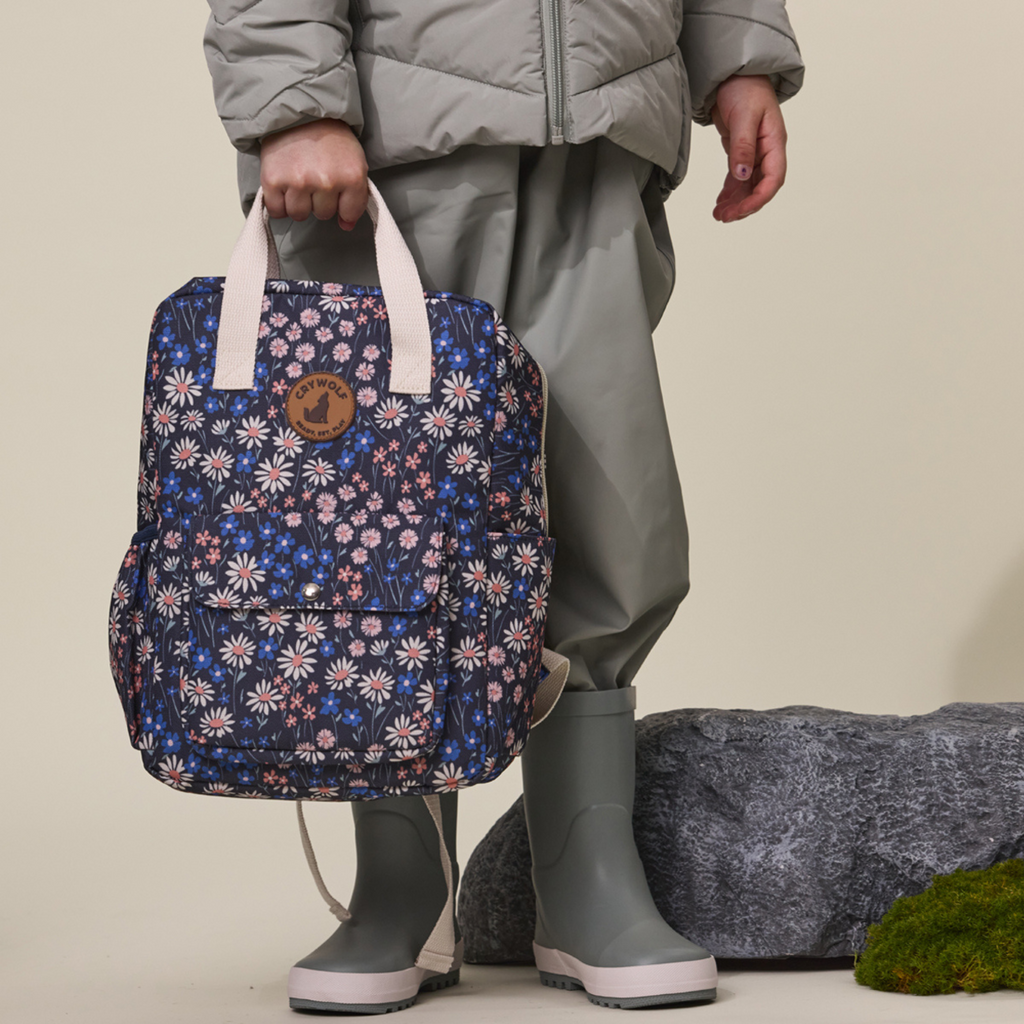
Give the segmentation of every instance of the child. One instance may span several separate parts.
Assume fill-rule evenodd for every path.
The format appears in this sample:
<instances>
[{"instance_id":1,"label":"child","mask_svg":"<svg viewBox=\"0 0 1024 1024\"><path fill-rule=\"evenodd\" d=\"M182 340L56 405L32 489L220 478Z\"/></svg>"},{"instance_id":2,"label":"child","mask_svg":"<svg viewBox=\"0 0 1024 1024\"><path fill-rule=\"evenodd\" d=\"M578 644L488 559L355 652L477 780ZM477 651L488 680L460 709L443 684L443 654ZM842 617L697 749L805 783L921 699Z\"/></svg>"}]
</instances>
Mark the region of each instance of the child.
<instances>
[{"instance_id":1,"label":"child","mask_svg":"<svg viewBox=\"0 0 1024 1024\"><path fill-rule=\"evenodd\" d=\"M240 190L246 210L261 182L286 277L371 284L378 282L366 207L368 166L417 261L424 287L469 295L491 303L549 376L547 459L551 533L557 540L546 644L571 660L568 693L532 735L523 756L524 794L538 912L535 952L544 982L583 989L602 1005L642 1006L715 998L714 959L665 925L651 899L632 837L634 675L688 590L686 524L653 353L652 335L672 291L676 269L662 202L685 174L690 119L717 125L730 167L712 214L723 223L741 219L762 208L784 183L786 137L778 101L798 91L803 65L781 0L542 0L459 0L422 4L384 0L212 0L205 43L219 111L239 155ZM420 800L396 797L353 805L359 858L351 919L291 971L291 1006L349 1012L382 1012L411 1005L419 991L457 982L458 971L435 976L413 964L446 898L433 824ZM454 851L455 793L442 799L448 844Z\"/></svg>"}]
</instances>

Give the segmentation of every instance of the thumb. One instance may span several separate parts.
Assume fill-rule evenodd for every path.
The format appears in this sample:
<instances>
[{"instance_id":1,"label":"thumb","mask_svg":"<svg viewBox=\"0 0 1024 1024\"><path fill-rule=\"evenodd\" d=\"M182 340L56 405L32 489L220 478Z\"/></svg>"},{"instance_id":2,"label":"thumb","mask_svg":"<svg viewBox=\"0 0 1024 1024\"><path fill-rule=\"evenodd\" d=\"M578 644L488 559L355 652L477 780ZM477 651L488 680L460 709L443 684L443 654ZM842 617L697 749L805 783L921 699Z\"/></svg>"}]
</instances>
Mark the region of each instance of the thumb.
<instances>
[{"instance_id":1,"label":"thumb","mask_svg":"<svg viewBox=\"0 0 1024 1024\"><path fill-rule=\"evenodd\" d=\"M729 150L729 164L730 172L734 178L743 181L750 180L756 162L756 147L760 118L760 111L755 112L748 109L736 112L730 125Z\"/></svg>"}]
</instances>

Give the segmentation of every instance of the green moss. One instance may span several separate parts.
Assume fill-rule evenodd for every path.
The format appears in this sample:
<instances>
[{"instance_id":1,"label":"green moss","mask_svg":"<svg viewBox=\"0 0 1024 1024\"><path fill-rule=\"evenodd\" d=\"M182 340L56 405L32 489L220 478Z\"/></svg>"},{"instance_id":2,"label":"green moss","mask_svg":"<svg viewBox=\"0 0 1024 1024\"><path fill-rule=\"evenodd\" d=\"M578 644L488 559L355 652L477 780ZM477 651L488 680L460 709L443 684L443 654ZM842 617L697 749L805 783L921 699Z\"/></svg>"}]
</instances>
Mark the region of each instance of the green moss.
<instances>
[{"instance_id":1,"label":"green moss","mask_svg":"<svg viewBox=\"0 0 1024 1024\"><path fill-rule=\"evenodd\" d=\"M1024 861L1016 858L979 871L957 871L949 875L934 877L932 886L920 895L898 898L882 920L868 929L866 951L856 959L855 976L858 982L876 989L922 995L951 993L958 989L976 993L1003 988L1024 989Z\"/></svg>"}]
</instances>

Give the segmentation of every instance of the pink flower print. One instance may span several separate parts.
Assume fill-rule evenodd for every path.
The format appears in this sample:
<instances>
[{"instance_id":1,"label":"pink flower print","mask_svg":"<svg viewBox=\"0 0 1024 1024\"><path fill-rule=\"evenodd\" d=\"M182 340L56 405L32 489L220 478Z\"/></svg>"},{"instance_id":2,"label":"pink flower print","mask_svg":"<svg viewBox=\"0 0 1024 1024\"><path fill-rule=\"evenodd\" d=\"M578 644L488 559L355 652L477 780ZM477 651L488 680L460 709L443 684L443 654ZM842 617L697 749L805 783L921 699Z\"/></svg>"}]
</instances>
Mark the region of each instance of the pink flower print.
<instances>
[{"instance_id":1,"label":"pink flower print","mask_svg":"<svg viewBox=\"0 0 1024 1024\"><path fill-rule=\"evenodd\" d=\"M261 312L264 313L269 312L271 304L269 296L265 295L262 298L261 308Z\"/></svg>"},{"instance_id":2,"label":"pink flower print","mask_svg":"<svg viewBox=\"0 0 1024 1024\"><path fill-rule=\"evenodd\" d=\"M357 393L357 401L360 406L365 407L371 407L377 402L378 396L377 392L374 388L368 387L361 387Z\"/></svg>"},{"instance_id":3,"label":"pink flower print","mask_svg":"<svg viewBox=\"0 0 1024 1024\"><path fill-rule=\"evenodd\" d=\"M271 325L276 328L280 328L286 325L287 321L287 317L284 313L279 311L272 314L269 319Z\"/></svg>"},{"instance_id":4,"label":"pink flower print","mask_svg":"<svg viewBox=\"0 0 1024 1024\"><path fill-rule=\"evenodd\" d=\"M317 732L316 739L317 744L320 748L325 750L330 749L335 746L336 737L330 730L324 729Z\"/></svg>"},{"instance_id":5,"label":"pink flower print","mask_svg":"<svg viewBox=\"0 0 1024 1024\"><path fill-rule=\"evenodd\" d=\"M377 359L380 354L380 349L375 345L365 345L362 351L363 358L372 361Z\"/></svg>"},{"instance_id":6,"label":"pink flower print","mask_svg":"<svg viewBox=\"0 0 1024 1024\"><path fill-rule=\"evenodd\" d=\"M351 320L341 320L337 325L339 333L347 337L353 336L355 329L355 323Z\"/></svg>"},{"instance_id":7,"label":"pink flower print","mask_svg":"<svg viewBox=\"0 0 1024 1024\"><path fill-rule=\"evenodd\" d=\"M347 629L351 626L352 620L352 614L346 611L336 613L333 617L333 624L338 629Z\"/></svg>"},{"instance_id":8,"label":"pink flower print","mask_svg":"<svg viewBox=\"0 0 1024 1024\"><path fill-rule=\"evenodd\" d=\"M360 624L360 628L364 635L371 636L377 636L382 630L382 623L380 617L373 615L364 615L361 620Z\"/></svg>"},{"instance_id":9,"label":"pink flower print","mask_svg":"<svg viewBox=\"0 0 1024 1024\"><path fill-rule=\"evenodd\" d=\"M373 492L370 498L367 502L367 509L372 512L378 512L383 506L383 497L377 492Z\"/></svg>"},{"instance_id":10,"label":"pink flower print","mask_svg":"<svg viewBox=\"0 0 1024 1024\"><path fill-rule=\"evenodd\" d=\"M389 530L394 529L401 525L401 520L399 516L394 514L387 514L380 519L383 527Z\"/></svg>"},{"instance_id":11,"label":"pink flower print","mask_svg":"<svg viewBox=\"0 0 1024 1024\"><path fill-rule=\"evenodd\" d=\"M279 336L271 340L269 347L270 354L276 359L280 359L287 355L289 351L289 347L285 340Z\"/></svg>"},{"instance_id":12,"label":"pink flower print","mask_svg":"<svg viewBox=\"0 0 1024 1024\"><path fill-rule=\"evenodd\" d=\"M342 363L347 362L350 358L352 353L349 345L343 342L339 342L334 347L332 351L332 355L335 361ZM342 331L343 334L348 332Z\"/></svg>"},{"instance_id":13,"label":"pink flower print","mask_svg":"<svg viewBox=\"0 0 1024 1024\"><path fill-rule=\"evenodd\" d=\"M285 369L286 375L291 378L297 378L302 375L303 371L301 363L297 361L290 362Z\"/></svg>"},{"instance_id":14,"label":"pink flower print","mask_svg":"<svg viewBox=\"0 0 1024 1024\"><path fill-rule=\"evenodd\" d=\"M290 528L294 528L300 525L303 521L303 515L299 512L294 511L288 513L283 517L286 526Z\"/></svg>"},{"instance_id":15,"label":"pink flower print","mask_svg":"<svg viewBox=\"0 0 1024 1024\"><path fill-rule=\"evenodd\" d=\"M309 362L315 355L315 348L310 342L306 342L297 345L294 351L295 358L301 362Z\"/></svg>"},{"instance_id":16,"label":"pink flower print","mask_svg":"<svg viewBox=\"0 0 1024 1024\"><path fill-rule=\"evenodd\" d=\"M364 656L366 651L366 646L364 642L360 640L352 640L348 648L349 653L352 658L360 658Z\"/></svg>"},{"instance_id":17,"label":"pink flower print","mask_svg":"<svg viewBox=\"0 0 1024 1024\"><path fill-rule=\"evenodd\" d=\"M524 693L523 685L517 684L513 692L513 700L516 705L519 705L522 701Z\"/></svg>"},{"instance_id":18,"label":"pink flower print","mask_svg":"<svg viewBox=\"0 0 1024 1024\"><path fill-rule=\"evenodd\" d=\"M487 654L488 663L493 666L499 666L504 664L506 656L505 651L501 646L495 645L489 648Z\"/></svg>"},{"instance_id":19,"label":"pink flower print","mask_svg":"<svg viewBox=\"0 0 1024 1024\"><path fill-rule=\"evenodd\" d=\"M302 331L299 324L293 322L289 327L286 333L287 339L292 342L298 341L302 336Z\"/></svg>"},{"instance_id":20,"label":"pink flower print","mask_svg":"<svg viewBox=\"0 0 1024 1024\"><path fill-rule=\"evenodd\" d=\"M434 595L438 593L440 585L440 577L436 574L428 574L422 581L423 590L428 594Z\"/></svg>"},{"instance_id":21,"label":"pink flower print","mask_svg":"<svg viewBox=\"0 0 1024 1024\"><path fill-rule=\"evenodd\" d=\"M307 307L300 312L299 321L304 327L313 327L319 324L321 317L319 312L311 307Z\"/></svg>"},{"instance_id":22,"label":"pink flower print","mask_svg":"<svg viewBox=\"0 0 1024 1024\"><path fill-rule=\"evenodd\" d=\"M355 376L359 379L365 381L371 380L375 373L375 368L372 364L365 362L361 362L357 367L355 371Z\"/></svg>"},{"instance_id":23,"label":"pink flower print","mask_svg":"<svg viewBox=\"0 0 1024 1024\"><path fill-rule=\"evenodd\" d=\"M261 339L268 337L272 330L269 324L265 322L261 322L258 329L257 336Z\"/></svg>"},{"instance_id":24,"label":"pink flower print","mask_svg":"<svg viewBox=\"0 0 1024 1024\"><path fill-rule=\"evenodd\" d=\"M488 701L493 704L499 702L502 697L502 688L500 684L496 682L489 682L487 688Z\"/></svg>"},{"instance_id":25,"label":"pink flower print","mask_svg":"<svg viewBox=\"0 0 1024 1024\"><path fill-rule=\"evenodd\" d=\"M354 536L354 530L348 523L339 523L336 527L334 533L334 538L340 545L346 545L351 542Z\"/></svg>"},{"instance_id":26,"label":"pink flower print","mask_svg":"<svg viewBox=\"0 0 1024 1024\"><path fill-rule=\"evenodd\" d=\"M379 530L371 528L362 531L360 538L361 544L367 548L374 549L381 543L382 536Z\"/></svg>"},{"instance_id":27,"label":"pink flower print","mask_svg":"<svg viewBox=\"0 0 1024 1024\"><path fill-rule=\"evenodd\" d=\"M333 331L327 327L321 327L316 330L315 335L318 342L325 345L333 339L334 335Z\"/></svg>"},{"instance_id":28,"label":"pink flower print","mask_svg":"<svg viewBox=\"0 0 1024 1024\"><path fill-rule=\"evenodd\" d=\"M337 492L340 499L348 503L356 498L357 494L356 490L350 485L346 484L339 487Z\"/></svg>"},{"instance_id":29,"label":"pink flower print","mask_svg":"<svg viewBox=\"0 0 1024 1024\"><path fill-rule=\"evenodd\" d=\"M415 547L418 541L418 537L415 531L408 529L399 534L399 543L402 548L406 550L410 550Z\"/></svg>"}]
</instances>

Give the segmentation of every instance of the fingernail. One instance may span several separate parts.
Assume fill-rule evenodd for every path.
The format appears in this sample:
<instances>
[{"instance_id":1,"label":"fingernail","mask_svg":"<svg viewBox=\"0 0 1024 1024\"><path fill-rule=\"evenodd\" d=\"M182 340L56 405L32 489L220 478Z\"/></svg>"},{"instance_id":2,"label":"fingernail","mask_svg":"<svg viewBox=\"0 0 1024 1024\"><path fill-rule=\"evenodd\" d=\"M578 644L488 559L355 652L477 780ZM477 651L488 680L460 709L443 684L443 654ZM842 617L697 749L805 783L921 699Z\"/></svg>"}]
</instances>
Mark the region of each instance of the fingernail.
<instances>
[{"instance_id":1,"label":"fingernail","mask_svg":"<svg viewBox=\"0 0 1024 1024\"><path fill-rule=\"evenodd\" d=\"M736 171L738 177L742 179L746 179L750 174L750 168L745 165L738 165Z\"/></svg>"}]
</instances>

